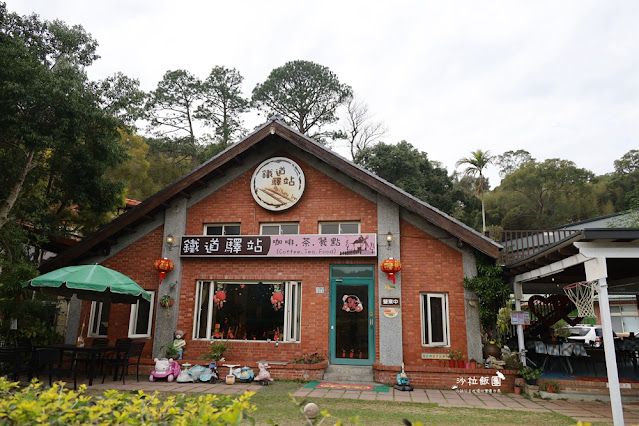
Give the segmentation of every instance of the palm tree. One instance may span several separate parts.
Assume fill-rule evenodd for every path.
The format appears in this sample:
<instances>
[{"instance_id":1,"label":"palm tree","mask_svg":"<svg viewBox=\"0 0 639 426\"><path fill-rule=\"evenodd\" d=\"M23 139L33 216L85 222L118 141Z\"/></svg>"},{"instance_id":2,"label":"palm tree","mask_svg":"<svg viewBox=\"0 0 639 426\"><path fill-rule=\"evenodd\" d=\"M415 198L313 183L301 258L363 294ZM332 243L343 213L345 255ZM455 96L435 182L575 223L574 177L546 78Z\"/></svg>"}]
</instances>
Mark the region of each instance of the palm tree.
<instances>
[{"instance_id":1,"label":"palm tree","mask_svg":"<svg viewBox=\"0 0 639 426\"><path fill-rule=\"evenodd\" d=\"M486 180L483 173L484 169L489 165L493 163L494 158L489 151L483 151L480 149L472 152L470 157L460 159L456 163L456 167L463 165L469 165L464 171L464 175L476 178L475 187L475 195L481 200L482 214L482 229L485 234L486 229L485 208L483 196L486 188Z\"/></svg>"}]
</instances>

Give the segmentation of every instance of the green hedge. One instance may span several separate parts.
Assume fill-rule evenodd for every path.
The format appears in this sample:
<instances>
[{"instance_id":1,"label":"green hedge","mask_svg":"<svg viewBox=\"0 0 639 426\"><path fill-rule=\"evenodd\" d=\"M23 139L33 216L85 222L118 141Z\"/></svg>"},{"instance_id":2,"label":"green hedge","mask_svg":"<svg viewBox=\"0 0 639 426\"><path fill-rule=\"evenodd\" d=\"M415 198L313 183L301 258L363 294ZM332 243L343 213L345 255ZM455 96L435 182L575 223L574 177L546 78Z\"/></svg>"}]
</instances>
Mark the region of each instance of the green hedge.
<instances>
[{"instance_id":1,"label":"green hedge","mask_svg":"<svg viewBox=\"0 0 639 426\"><path fill-rule=\"evenodd\" d=\"M254 393L249 391L234 399L229 395L203 395L191 397L180 395L159 399L157 391L153 396L140 391L136 393L121 393L115 390L108 390L101 396L94 397L82 395L86 389L85 385L80 386L78 391L67 389L58 383L47 389L42 383L35 380L28 386L21 389L18 384L0 377L0 424L17 425L41 424L58 425L96 424L105 425L140 425L144 424L165 425L234 425L246 420L250 423L254 423L250 415L258 408L249 402Z\"/></svg>"}]
</instances>

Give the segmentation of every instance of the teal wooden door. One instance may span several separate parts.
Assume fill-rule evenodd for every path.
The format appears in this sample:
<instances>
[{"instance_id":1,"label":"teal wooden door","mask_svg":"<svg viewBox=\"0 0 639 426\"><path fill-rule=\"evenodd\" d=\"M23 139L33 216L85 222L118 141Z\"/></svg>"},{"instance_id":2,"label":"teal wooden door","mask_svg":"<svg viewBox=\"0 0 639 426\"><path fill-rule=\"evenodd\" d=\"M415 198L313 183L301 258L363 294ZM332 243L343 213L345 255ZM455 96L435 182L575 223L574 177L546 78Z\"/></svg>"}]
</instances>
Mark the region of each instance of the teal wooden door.
<instances>
[{"instance_id":1,"label":"teal wooden door","mask_svg":"<svg viewBox=\"0 0 639 426\"><path fill-rule=\"evenodd\" d=\"M329 359L332 364L371 365L375 359L375 300L374 295L375 275L375 265L332 265L330 277L330 313L329 336Z\"/></svg>"}]
</instances>

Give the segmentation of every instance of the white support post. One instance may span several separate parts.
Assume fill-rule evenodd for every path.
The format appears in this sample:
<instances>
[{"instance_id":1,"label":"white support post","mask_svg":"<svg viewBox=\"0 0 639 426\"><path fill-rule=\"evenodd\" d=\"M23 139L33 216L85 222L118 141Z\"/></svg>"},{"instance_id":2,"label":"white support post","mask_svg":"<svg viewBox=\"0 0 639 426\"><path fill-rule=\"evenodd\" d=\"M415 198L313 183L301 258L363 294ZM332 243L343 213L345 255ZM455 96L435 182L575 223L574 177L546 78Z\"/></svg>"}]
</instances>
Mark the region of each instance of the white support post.
<instances>
[{"instance_id":1,"label":"white support post","mask_svg":"<svg viewBox=\"0 0 639 426\"><path fill-rule=\"evenodd\" d=\"M609 305L609 300L607 288L607 275L606 258L602 257L596 257L584 263L587 281L598 280L597 289L599 300L600 316L602 323L603 340L608 382L611 404L613 420L614 425L624 425L623 413L616 358Z\"/></svg>"},{"instance_id":2,"label":"white support post","mask_svg":"<svg viewBox=\"0 0 639 426\"><path fill-rule=\"evenodd\" d=\"M520 360L525 367L527 365L526 360L525 346L523 329L523 325L519 324L517 326L517 330L518 348L519 352ZM521 308L521 302L523 291L523 283L520 281L515 281L513 285L514 285L515 304L515 310L520 312Z\"/></svg>"}]
</instances>

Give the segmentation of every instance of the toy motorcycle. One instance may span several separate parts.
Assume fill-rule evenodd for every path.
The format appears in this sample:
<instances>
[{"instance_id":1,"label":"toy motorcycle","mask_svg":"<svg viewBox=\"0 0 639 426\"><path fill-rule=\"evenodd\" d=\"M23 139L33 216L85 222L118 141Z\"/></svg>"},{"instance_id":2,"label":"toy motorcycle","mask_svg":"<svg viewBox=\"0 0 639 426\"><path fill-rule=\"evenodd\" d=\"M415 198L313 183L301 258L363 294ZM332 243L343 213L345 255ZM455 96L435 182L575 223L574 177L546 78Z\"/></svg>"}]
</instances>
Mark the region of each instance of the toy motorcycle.
<instances>
[{"instance_id":1,"label":"toy motorcycle","mask_svg":"<svg viewBox=\"0 0 639 426\"><path fill-rule=\"evenodd\" d=\"M246 366L241 369L239 380L240 378L241 382L245 383L253 381L255 374L253 370Z\"/></svg>"},{"instance_id":2,"label":"toy motorcycle","mask_svg":"<svg viewBox=\"0 0 639 426\"><path fill-rule=\"evenodd\" d=\"M211 362L208 368L206 368L204 372L199 376L199 380L203 382L210 382L211 384L215 384L219 378L219 374L217 368L217 362Z\"/></svg>"}]
</instances>

